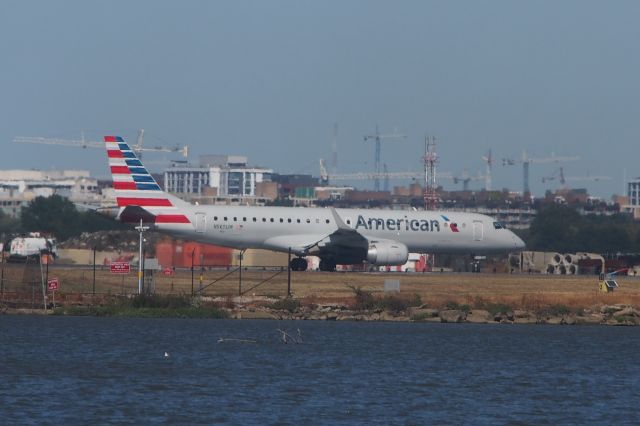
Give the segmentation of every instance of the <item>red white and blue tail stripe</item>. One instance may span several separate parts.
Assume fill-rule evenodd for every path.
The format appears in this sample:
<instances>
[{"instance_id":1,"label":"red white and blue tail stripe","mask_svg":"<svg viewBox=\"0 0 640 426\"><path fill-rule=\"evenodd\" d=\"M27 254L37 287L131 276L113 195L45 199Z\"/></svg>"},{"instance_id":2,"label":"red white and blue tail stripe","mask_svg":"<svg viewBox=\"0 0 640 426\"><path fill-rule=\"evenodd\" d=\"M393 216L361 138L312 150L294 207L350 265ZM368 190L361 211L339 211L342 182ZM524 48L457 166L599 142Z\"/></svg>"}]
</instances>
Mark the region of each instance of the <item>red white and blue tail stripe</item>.
<instances>
[{"instance_id":1,"label":"red white and blue tail stripe","mask_svg":"<svg viewBox=\"0 0 640 426\"><path fill-rule=\"evenodd\" d=\"M178 198L164 192L158 184L122 137L118 136L105 136L104 139L118 207L125 210L129 207L143 208L149 214L144 217L146 223L150 220L157 224L192 224L185 214L178 214L178 208L189 205Z\"/></svg>"}]
</instances>

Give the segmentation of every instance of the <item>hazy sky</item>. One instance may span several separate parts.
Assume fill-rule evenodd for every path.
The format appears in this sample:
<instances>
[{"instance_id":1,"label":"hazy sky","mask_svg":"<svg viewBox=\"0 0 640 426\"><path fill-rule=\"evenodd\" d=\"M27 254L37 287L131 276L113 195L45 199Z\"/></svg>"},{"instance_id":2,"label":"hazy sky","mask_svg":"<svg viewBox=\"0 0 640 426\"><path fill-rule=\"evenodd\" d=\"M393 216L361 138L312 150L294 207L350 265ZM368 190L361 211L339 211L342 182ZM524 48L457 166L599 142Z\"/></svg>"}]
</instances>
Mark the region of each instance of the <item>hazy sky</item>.
<instances>
[{"instance_id":1,"label":"hazy sky","mask_svg":"<svg viewBox=\"0 0 640 426\"><path fill-rule=\"evenodd\" d=\"M473 175L485 169L480 157L491 147L495 156L494 188L522 189L521 165L502 167L501 157L520 158L525 148L531 156L578 155L583 159L563 165L567 176L608 175L611 181L576 183L603 197L622 191L624 170L629 177L640 176L637 151L640 140L640 24L640 2L632 1L183 1L3 1L0 7L0 168L87 168L100 177L108 174L104 152L99 150L15 144L10 141L17 135L78 138L82 129L91 140L112 133L134 139L138 128L148 130L147 144L189 144L193 160L200 154L246 154L252 164L271 167L280 172L318 174L318 157L330 159L333 124L338 123L339 172L373 170L373 145L362 140L378 126L383 133L399 129L408 139L383 144L382 156L390 171L420 170L424 135L437 136L442 170L460 175L465 168ZM531 187L538 196L545 190L540 177L553 174L558 165L532 165ZM163 159L156 153L147 159ZM442 181L447 189L455 185Z\"/></svg>"}]
</instances>

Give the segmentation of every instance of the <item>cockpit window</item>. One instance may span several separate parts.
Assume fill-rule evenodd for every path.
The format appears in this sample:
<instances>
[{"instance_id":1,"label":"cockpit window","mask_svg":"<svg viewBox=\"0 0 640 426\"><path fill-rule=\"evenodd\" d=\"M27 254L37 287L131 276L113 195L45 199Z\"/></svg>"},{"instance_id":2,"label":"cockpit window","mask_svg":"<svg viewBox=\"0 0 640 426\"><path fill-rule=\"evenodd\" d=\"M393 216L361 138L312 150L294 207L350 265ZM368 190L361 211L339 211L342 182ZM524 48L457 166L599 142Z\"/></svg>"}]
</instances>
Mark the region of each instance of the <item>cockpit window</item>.
<instances>
[{"instance_id":1,"label":"cockpit window","mask_svg":"<svg viewBox=\"0 0 640 426\"><path fill-rule=\"evenodd\" d=\"M499 222L493 222L493 225L495 229L505 229L504 225Z\"/></svg>"}]
</instances>

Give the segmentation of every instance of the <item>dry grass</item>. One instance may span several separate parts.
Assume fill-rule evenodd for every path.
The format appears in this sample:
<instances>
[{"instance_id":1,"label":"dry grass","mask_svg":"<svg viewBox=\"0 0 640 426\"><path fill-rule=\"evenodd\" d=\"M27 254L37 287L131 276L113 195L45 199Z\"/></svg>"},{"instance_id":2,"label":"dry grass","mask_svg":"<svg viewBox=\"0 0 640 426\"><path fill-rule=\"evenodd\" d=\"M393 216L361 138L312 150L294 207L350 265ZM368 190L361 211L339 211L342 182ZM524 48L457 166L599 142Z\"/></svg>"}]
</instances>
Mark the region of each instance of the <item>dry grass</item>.
<instances>
[{"instance_id":1,"label":"dry grass","mask_svg":"<svg viewBox=\"0 0 640 426\"><path fill-rule=\"evenodd\" d=\"M597 292L597 276L574 276L449 273L406 274L396 273L354 273L292 272L292 291L296 297L304 299L303 303L345 303L353 298L353 286L377 294L383 294L384 279L399 279L401 284L401 294L408 296L416 294L429 306L440 307L450 302L478 306L494 303L501 303L511 307L536 311L552 305L563 305L573 309L619 303L640 306L640 277L619 277L620 288L608 295ZM270 270L243 271L242 292L247 295L284 297L287 290L287 272ZM203 295L233 297L239 294L239 278L237 270L211 270L203 272L202 279ZM59 277L61 285L60 293L89 293L93 290L93 269L51 267L49 277ZM136 272L123 276L111 274L106 268L96 270L96 292L103 294L130 294L137 292L137 277ZM156 292L164 294L191 294L191 270L181 270L172 275L156 274ZM5 272L5 291L28 291L32 285L19 283L23 266L11 265ZM194 288L196 292L200 287L200 271L194 271ZM39 277L39 272L22 276Z\"/></svg>"}]
</instances>

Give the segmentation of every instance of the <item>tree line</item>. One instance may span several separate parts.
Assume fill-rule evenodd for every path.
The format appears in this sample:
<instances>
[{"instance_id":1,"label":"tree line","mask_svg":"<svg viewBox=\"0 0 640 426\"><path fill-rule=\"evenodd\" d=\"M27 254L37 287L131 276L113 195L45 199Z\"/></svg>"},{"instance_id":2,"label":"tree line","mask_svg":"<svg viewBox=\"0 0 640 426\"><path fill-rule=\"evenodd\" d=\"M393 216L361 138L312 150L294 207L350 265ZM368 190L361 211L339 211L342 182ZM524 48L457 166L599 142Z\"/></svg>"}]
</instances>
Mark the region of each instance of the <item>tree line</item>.
<instances>
[{"instance_id":1,"label":"tree line","mask_svg":"<svg viewBox=\"0 0 640 426\"><path fill-rule=\"evenodd\" d=\"M125 225L91 211L79 211L73 203L66 198L56 195L49 197L36 197L22 208L19 217L15 218L5 214L0 209L0 236L5 240L13 235L30 232L39 232L54 235L60 242L73 237L78 236L84 232L94 232L103 230L128 229Z\"/></svg>"},{"instance_id":2,"label":"tree line","mask_svg":"<svg viewBox=\"0 0 640 426\"><path fill-rule=\"evenodd\" d=\"M571 206L554 204L549 204L540 207L529 229L517 232L527 244L527 250L542 251L574 252L617 253L640 253L640 223L634 221L630 214L616 213L611 215L581 214Z\"/></svg>"}]
</instances>

